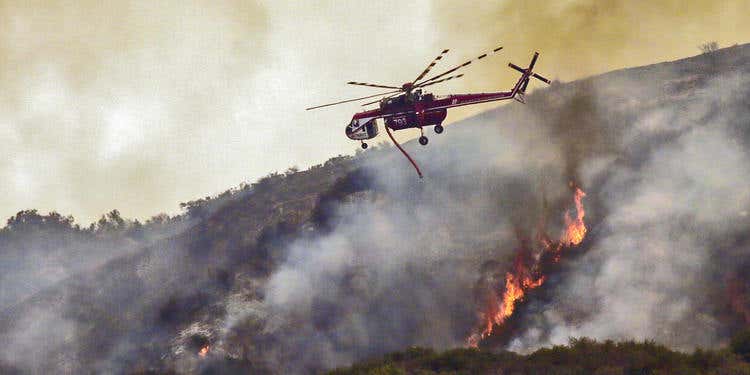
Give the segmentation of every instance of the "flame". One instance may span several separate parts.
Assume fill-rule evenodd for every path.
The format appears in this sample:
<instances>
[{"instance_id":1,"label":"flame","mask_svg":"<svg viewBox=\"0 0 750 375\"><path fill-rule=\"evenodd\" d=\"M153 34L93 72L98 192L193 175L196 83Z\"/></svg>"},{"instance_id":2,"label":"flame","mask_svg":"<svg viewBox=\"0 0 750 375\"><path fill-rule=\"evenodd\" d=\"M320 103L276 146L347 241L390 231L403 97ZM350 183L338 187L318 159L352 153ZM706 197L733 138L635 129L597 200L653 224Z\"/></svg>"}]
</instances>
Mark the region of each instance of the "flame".
<instances>
[{"instance_id":1,"label":"flame","mask_svg":"<svg viewBox=\"0 0 750 375\"><path fill-rule=\"evenodd\" d=\"M205 358L207 355L209 351L210 347L210 345L205 345L207 346L202 347L198 353L198 354L201 358Z\"/></svg>"},{"instance_id":2,"label":"flame","mask_svg":"<svg viewBox=\"0 0 750 375\"><path fill-rule=\"evenodd\" d=\"M474 333L467 340L469 347L477 347L480 341L492 334L495 325L502 326L513 313L518 302L524 298L528 290L537 288L543 284L546 278L541 272L540 267L541 254L538 254L530 260L524 257L524 252L518 251L511 270L505 274L504 292L500 301L496 300L490 302L486 312L481 315L481 332ZM538 238L542 253L551 253L553 262L558 262L563 249L579 245L584 239L587 232L584 220L585 212L582 201L586 195L580 188L574 187L574 203L576 211L575 219L571 216L569 211L565 211L564 218L565 226L559 240L554 242L541 232Z\"/></svg>"},{"instance_id":3,"label":"flame","mask_svg":"<svg viewBox=\"0 0 750 375\"><path fill-rule=\"evenodd\" d=\"M564 218L565 224L565 229L560 242L565 245L570 246L576 246L580 244L585 237L587 230L584 222L585 212L582 202L582 199L587 195L579 188L575 188L574 199L576 210L576 219L571 218L570 213L566 211Z\"/></svg>"}]
</instances>

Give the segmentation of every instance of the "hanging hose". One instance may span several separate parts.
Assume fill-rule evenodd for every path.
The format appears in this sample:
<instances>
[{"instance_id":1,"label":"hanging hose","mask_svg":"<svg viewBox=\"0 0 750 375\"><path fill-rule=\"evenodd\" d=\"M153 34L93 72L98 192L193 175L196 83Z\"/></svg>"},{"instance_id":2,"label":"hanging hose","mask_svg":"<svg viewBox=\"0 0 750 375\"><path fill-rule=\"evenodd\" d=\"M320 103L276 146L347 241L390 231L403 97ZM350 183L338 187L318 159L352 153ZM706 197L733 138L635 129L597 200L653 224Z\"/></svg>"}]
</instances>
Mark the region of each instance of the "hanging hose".
<instances>
[{"instance_id":1,"label":"hanging hose","mask_svg":"<svg viewBox=\"0 0 750 375\"><path fill-rule=\"evenodd\" d=\"M417 164L416 163L410 156L400 145L395 139L392 135L390 129L386 124L385 128L388 135L397 148L402 152L404 156L408 159L415 169L420 179L424 177L423 176Z\"/></svg>"}]
</instances>

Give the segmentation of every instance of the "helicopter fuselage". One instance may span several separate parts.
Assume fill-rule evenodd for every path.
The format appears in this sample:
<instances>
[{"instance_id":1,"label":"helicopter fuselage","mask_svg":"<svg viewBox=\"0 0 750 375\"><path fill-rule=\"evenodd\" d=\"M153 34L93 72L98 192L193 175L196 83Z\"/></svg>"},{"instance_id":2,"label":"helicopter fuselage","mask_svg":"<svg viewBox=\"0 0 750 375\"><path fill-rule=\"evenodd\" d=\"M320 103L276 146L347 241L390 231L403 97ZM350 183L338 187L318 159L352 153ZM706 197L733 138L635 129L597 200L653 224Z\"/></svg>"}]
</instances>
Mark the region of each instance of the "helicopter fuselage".
<instances>
[{"instance_id":1,"label":"helicopter fuselage","mask_svg":"<svg viewBox=\"0 0 750 375\"><path fill-rule=\"evenodd\" d=\"M550 85L551 81L532 71L539 55L535 52L528 67L523 68L512 63L507 65L522 74L511 91L483 93L460 94L437 97L432 94L422 94L422 88L454 79L461 78L463 74L450 75L458 70L501 50L502 46L483 54L430 78L426 78L431 69L449 50L445 49L420 73L414 81L405 83L400 86L350 81L346 84L394 90L357 98L349 99L307 108L309 110L380 97L383 98L363 105L379 103L379 108L356 113L345 129L345 134L349 139L360 141L362 149L368 149L367 140L375 138L378 134L378 119L384 119L386 133L394 144L412 164L421 179L422 175L417 164L397 141L391 131L413 128L418 128L422 134L417 141L424 147L430 142L424 133L424 126L434 126L435 134L442 134L444 130L442 123L446 118L448 108L511 99L515 99L523 103L526 89L532 77Z\"/></svg>"},{"instance_id":2,"label":"helicopter fuselage","mask_svg":"<svg viewBox=\"0 0 750 375\"><path fill-rule=\"evenodd\" d=\"M436 97L432 94L418 95L404 94L391 98L387 98L380 101L380 107L375 109L356 113L346 128L345 132L348 138L360 141L375 138L378 134L377 119L383 118L385 126L393 130L401 130L411 128L422 128L426 126L441 125L447 115L448 108L514 98L518 93L518 85L512 91L506 92L459 94L442 97Z\"/></svg>"}]
</instances>

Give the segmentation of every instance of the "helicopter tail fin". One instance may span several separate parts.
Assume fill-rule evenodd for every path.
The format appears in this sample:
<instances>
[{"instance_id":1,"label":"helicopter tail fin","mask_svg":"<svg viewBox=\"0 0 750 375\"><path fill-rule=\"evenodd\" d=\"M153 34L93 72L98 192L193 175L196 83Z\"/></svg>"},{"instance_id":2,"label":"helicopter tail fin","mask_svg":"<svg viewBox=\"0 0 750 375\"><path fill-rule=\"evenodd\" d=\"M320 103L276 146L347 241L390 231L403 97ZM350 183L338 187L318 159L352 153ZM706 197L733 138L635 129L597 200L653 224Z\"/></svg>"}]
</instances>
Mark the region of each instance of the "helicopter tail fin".
<instances>
[{"instance_id":1,"label":"helicopter tail fin","mask_svg":"<svg viewBox=\"0 0 750 375\"><path fill-rule=\"evenodd\" d=\"M513 89L513 97L522 102L523 102L523 96L525 93L528 85L531 78L535 78L539 80L548 84L552 84L550 80L532 71L539 57L539 53L535 52L529 65L528 68L522 68L512 63L509 63L509 67L521 73L522 75L515 85Z\"/></svg>"}]
</instances>

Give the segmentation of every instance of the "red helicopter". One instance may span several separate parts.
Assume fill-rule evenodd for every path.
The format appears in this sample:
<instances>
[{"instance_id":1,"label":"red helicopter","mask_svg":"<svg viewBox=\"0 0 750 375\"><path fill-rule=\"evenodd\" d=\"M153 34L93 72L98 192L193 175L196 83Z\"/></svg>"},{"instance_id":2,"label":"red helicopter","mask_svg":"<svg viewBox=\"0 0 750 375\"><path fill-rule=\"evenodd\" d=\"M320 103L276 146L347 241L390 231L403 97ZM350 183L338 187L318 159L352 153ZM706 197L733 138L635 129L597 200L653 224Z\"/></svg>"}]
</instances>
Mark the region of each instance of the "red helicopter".
<instances>
[{"instance_id":1,"label":"red helicopter","mask_svg":"<svg viewBox=\"0 0 750 375\"><path fill-rule=\"evenodd\" d=\"M512 63L508 66L522 74L511 91L483 93L457 94L440 96L422 92L422 88L461 77L464 74L446 76L456 71L503 49L499 47L477 57L429 78L425 78L431 70L449 50L445 49L420 73L414 81L405 83L399 87L390 85L375 84L351 81L346 83L353 85L392 89L392 91L306 108L309 110L351 102L383 96L384 98L363 104L363 106L379 103L379 108L356 113L344 131L349 139L360 141L363 149L369 147L364 141L378 136L377 119L384 119L386 132L394 143L413 165L421 178L422 176L418 166L393 137L390 130L399 130L411 128L419 128L421 132L419 143L424 146L428 144L428 139L424 134L424 126L434 126L435 133L440 134L445 130L442 124L447 115L447 108L511 99L515 99L522 103L529 82L532 76L550 85L550 80L532 71L540 53L535 52L528 67L524 69Z\"/></svg>"}]
</instances>

